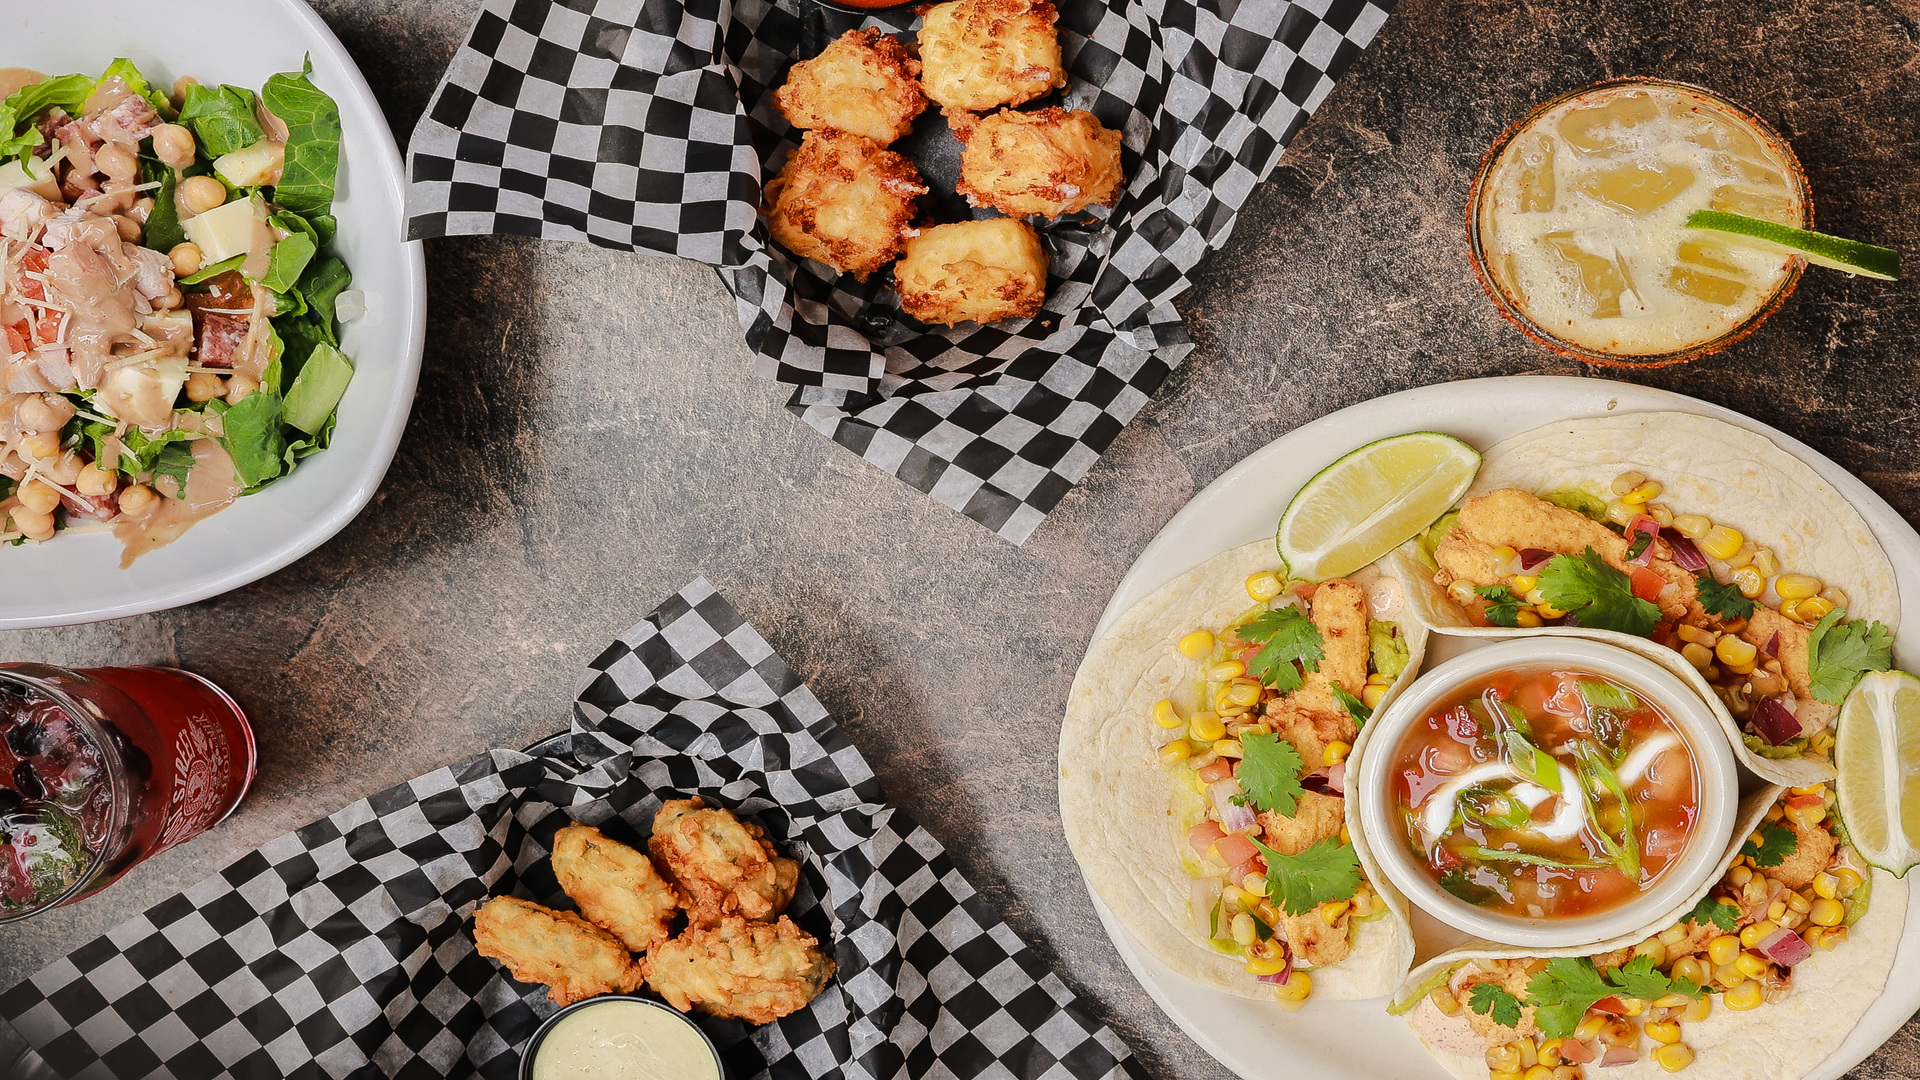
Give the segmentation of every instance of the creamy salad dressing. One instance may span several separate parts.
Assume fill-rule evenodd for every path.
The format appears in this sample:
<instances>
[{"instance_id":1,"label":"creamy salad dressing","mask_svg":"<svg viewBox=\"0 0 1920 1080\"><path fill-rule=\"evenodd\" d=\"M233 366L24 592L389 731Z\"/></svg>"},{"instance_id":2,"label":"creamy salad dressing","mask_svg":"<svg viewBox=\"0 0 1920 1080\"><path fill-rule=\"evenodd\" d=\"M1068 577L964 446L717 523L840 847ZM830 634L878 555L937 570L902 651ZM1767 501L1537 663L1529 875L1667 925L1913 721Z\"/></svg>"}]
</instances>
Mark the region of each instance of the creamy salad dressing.
<instances>
[{"instance_id":1,"label":"creamy salad dressing","mask_svg":"<svg viewBox=\"0 0 1920 1080\"><path fill-rule=\"evenodd\" d=\"M173 542L195 523L226 507L244 490L236 479L231 458L217 440L209 437L194 440L191 445L194 462L184 491L177 494L167 490L171 483L163 478L155 484L168 496L157 509L143 519L120 518L114 525L114 534L124 545L121 566L124 570L143 554Z\"/></svg>"},{"instance_id":2,"label":"creamy salad dressing","mask_svg":"<svg viewBox=\"0 0 1920 1080\"><path fill-rule=\"evenodd\" d=\"M24 87L44 81L46 75L36 70L23 67L0 67L0 100L9 97Z\"/></svg>"},{"instance_id":3,"label":"creamy salad dressing","mask_svg":"<svg viewBox=\"0 0 1920 1080\"><path fill-rule=\"evenodd\" d=\"M661 1007L640 1001L611 1000L585 1007L560 1020L540 1041L533 1064L532 1080L721 1080L713 1049L687 1020Z\"/></svg>"}]
</instances>

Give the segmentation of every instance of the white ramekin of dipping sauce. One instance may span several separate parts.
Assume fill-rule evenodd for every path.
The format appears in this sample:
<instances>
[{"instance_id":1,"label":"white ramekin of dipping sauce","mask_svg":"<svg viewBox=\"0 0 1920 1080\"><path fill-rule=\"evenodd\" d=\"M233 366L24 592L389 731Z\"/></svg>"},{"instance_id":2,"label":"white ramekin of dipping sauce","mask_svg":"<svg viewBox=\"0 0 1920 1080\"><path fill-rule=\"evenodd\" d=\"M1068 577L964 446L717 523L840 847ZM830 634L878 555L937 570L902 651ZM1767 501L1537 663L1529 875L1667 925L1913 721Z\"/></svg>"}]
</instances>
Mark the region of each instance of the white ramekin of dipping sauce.
<instances>
[{"instance_id":1,"label":"white ramekin of dipping sauce","mask_svg":"<svg viewBox=\"0 0 1920 1080\"><path fill-rule=\"evenodd\" d=\"M533 1033L523 1056L518 1080L731 1080L720 1056L710 1039L689 1017L661 1003L633 995L607 995L575 1003L556 1012Z\"/></svg>"},{"instance_id":2,"label":"white ramekin of dipping sauce","mask_svg":"<svg viewBox=\"0 0 1920 1080\"><path fill-rule=\"evenodd\" d=\"M1510 640L1479 648L1441 664L1424 673L1369 722L1357 777L1349 787L1375 856L1389 880L1418 907L1443 923L1487 941L1526 947L1555 948L1587 945L1669 924L1717 874L1732 834L1737 809L1739 781L1728 739L1714 714L1695 692L1657 663L1612 645L1558 636ZM1556 667L1590 671L1627 685L1659 707L1691 749L1699 789L1700 815L1688 847L1645 892L1609 910L1581 917L1536 919L1485 910L1447 893L1409 849L1392 794L1392 775L1398 748L1413 726L1423 721L1436 705L1469 682L1503 671Z\"/></svg>"}]
</instances>

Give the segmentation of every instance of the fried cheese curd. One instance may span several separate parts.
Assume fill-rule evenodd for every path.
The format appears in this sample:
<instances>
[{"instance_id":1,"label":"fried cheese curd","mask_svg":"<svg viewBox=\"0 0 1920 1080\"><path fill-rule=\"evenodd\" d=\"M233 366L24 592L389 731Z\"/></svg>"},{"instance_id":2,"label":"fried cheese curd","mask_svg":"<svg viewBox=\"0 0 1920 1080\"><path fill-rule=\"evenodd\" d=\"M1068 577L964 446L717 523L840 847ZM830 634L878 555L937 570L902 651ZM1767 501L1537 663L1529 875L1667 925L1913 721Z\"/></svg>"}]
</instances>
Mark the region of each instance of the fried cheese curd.
<instances>
[{"instance_id":1,"label":"fried cheese curd","mask_svg":"<svg viewBox=\"0 0 1920 1080\"><path fill-rule=\"evenodd\" d=\"M707 808L699 797L666 801L656 815L649 849L655 861L666 868L684 894L688 919L693 928L710 927L730 917L769 920L785 909L798 885L799 867L797 861L778 856L758 825L742 822L726 809Z\"/></svg>"},{"instance_id":2,"label":"fried cheese curd","mask_svg":"<svg viewBox=\"0 0 1920 1080\"><path fill-rule=\"evenodd\" d=\"M516 981L547 984L551 1001L560 1006L611 992L631 993L641 986L644 972L617 937L573 913L558 911L513 896L498 896L489 900L474 913L474 936L478 953L500 961Z\"/></svg>"},{"instance_id":3,"label":"fried cheese curd","mask_svg":"<svg viewBox=\"0 0 1920 1080\"><path fill-rule=\"evenodd\" d=\"M672 921L683 900L680 891L660 874L646 854L605 836L598 828L575 823L556 832L550 864L561 887L589 921L612 932L630 950L641 953L668 937Z\"/></svg>"},{"instance_id":4,"label":"fried cheese curd","mask_svg":"<svg viewBox=\"0 0 1920 1080\"><path fill-rule=\"evenodd\" d=\"M865 280L901 254L904 229L914 214L915 200L928 191L914 165L900 154L886 150L867 137L833 129L806 131L800 146L791 153L778 177L766 185L767 213L772 238L794 253Z\"/></svg>"},{"instance_id":5,"label":"fried cheese curd","mask_svg":"<svg viewBox=\"0 0 1920 1080\"><path fill-rule=\"evenodd\" d=\"M882 147L909 133L914 120L928 105L918 80L921 68L898 40L876 28L848 31L814 58L793 65L785 82L775 93L775 103L791 125L804 129L836 129L867 137Z\"/></svg>"},{"instance_id":6,"label":"fried cheese curd","mask_svg":"<svg viewBox=\"0 0 1920 1080\"><path fill-rule=\"evenodd\" d=\"M711 929L691 928L678 937L657 947L644 962L647 984L677 1010L695 1009L708 1014L762 1025L798 1010L818 995L835 971L835 962L820 950L818 941L783 915L776 923L752 922L732 916Z\"/></svg>"},{"instance_id":7,"label":"fried cheese curd","mask_svg":"<svg viewBox=\"0 0 1920 1080\"><path fill-rule=\"evenodd\" d=\"M927 96L945 109L979 112L1001 105L1015 105L1033 100L1067 84L1056 28L1057 10L1048 0L954 0L928 9L918 36L922 69L921 81Z\"/></svg>"},{"instance_id":8,"label":"fried cheese curd","mask_svg":"<svg viewBox=\"0 0 1920 1080\"><path fill-rule=\"evenodd\" d=\"M1051 108L1025 113L1008 109L954 126L954 132L965 144L957 190L976 206L989 206L1015 218L1033 215L1055 217L1081 211L1094 204L1110 206L1117 200L1124 179L1120 161L1121 132L1105 128L1091 112Z\"/></svg>"},{"instance_id":9,"label":"fried cheese curd","mask_svg":"<svg viewBox=\"0 0 1920 1080\"><path fill-rule=\"evenodd\" d=\"M1044 302L1048 259L1035 230L1026 223L1008 217L931 226L907 240L905 256L895 269L902 310L922 322L949 325L970 320L985 323L1003 319L1033 317Z\"/></svg>"}]
</instances>

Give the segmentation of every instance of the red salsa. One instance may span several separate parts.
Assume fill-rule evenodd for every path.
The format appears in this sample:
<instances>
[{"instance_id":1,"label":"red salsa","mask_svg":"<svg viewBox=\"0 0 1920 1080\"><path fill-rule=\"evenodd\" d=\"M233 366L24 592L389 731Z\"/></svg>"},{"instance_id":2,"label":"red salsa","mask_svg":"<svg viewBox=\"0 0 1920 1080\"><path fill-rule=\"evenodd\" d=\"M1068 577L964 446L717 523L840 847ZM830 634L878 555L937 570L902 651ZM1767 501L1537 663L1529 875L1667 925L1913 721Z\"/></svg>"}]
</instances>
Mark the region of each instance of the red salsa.
<instances>
[{"instance_id":1,"label":"red salsa","mask_svg":"<svg viewBox=\"0 0 1920 1080\"><path fill-rule=\"evenodd\" d=\"M1700 792L1691 749L1677 726L1649 699L1616 681L1585 671L1543 667L1495 673L1470 682L1445 699L1405 736L1394 754L1391 794L1405 827L1405 842L1443 888L1463 900L1502 914L1532 918L1574 918L1603 913L1650 887L1682 854L1700 815Z\"/></svg>"}]
</instances>

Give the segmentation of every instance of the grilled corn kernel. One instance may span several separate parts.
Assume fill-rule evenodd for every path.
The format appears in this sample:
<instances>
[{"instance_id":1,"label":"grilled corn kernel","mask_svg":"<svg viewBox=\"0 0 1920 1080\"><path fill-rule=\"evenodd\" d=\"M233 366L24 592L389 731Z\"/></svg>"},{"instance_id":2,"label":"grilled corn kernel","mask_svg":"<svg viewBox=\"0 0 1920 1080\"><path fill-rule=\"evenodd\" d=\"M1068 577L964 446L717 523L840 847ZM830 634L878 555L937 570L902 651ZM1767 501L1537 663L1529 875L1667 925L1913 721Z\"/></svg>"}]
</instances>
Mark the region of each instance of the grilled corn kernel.
<instances>
[{"instance_id":1,"label":"grilled corn kernel","mask_svg":"<svg viewBox=\"0 0 1920 1080\"><path fill-rule=\"evenodd\" d=\"M1584 1074L1578 1066L1568 1064L1564 1064L1554 1068L1553 1073L1554 1080L1582 1080Z\"/></svg>"},{"instance_id":2,"label":"grilled corn kernel","mask_svg":"<svg viewBox=\"0 0 1920 1080\"><path fill-rule=\"evenodd\" d=\"M1687 995L1678 993L1671 993L1654 1000L1652 1004L1657 1008L1668 1011L1686 1004L1693 999Z\"/></svg>"},{"instance_id":3,"label":"grilled corn kernel","mask_svg":"<svg viewBox=\"0 0 1920 1080\"><path fill-rule=\"evenodd\" d=\"M1743 566L1733 570L1730 575L1731 583L1735 585L1743 596L1749 599L1758 599L1766 590L1766 579L1759 571L1750 566Z\"/></svg>"},{"instance_id":4,"label":"grilled corn kernel","mask_svg":"<svg viewBox=\"0 0 1920 1080\"><path fill-rule=\"evenodd\" d=\"M1163 765L1174 765L1186 760L1192 755L1193 749L1192 744L1185 739L1175 739L1162 746L1159 751L1159 759Z\"/></svg>"},{"instance_id":5,"label":"grilled corn kernel","mask_svg":"<svg viewBox=\"0 0 1920 1080\"><path fill-rule=\"evenodd\" d=\"M1750 565L1764 575L1770 577L1780 574L1781 570L1778 558L1769 548L1756 548Z\"/></svg>"},{"instance_id":6,"label":"grilled corn kernel","mask_svg":"<svg viewBox=\"0 0 1920 1080\"><path fill-rule=\"evenodd\" d=\"M1282 1000L1303 1001L1310 997L1312 983L1310 976L1304 971L1296 970L1291 973L1288 982L1279 987L1278 991Z\"/></svg>"},{"instance_id":7,"label":"grilled corn kernel","mask_svg":"<svg viewBox=\"0 0 1920 1080\"><path fill-rule=\"evenodd\" d=\"M1192 659L1203 660L1211 654L1215 645L1214 634L1205 630L1196 630L1182 637L1177 646L1180 652Z\"/></svg>"},{"instance_id":8,"label":"grilled corn kernel","mask_svg":"<svg viewBox=\"0 0 1920 1080\"><path fill-rule=\"evenodd\" d=\"M1323 753L1323 764L1330 767L1345 761L1351 750L1351 745L1343 741L1335 740L1326 744Z\"/></svg>"},{"instance_id":9,"label":"grilled corn kernel","mask_svg":"<svg viewBox=\"0 0 1920 1080\"><path fill-rule=\"evenodd\" d=\"M1744 866L1738 866L1731 869L1727 875L1730 882L1737 886L1743 886L1753 878L1753 872L1751 868Z\"/></svg>"},{"instance_id":10,"label":"grilled corn kernel","mask_svg":"<svg viewBox=\"0 0 1920 1080\"><path fill-rule=\"evenodd\" d=\"M1724 560L1728 567L1732 569L1750 566L1756 547L1751 541L1746 541L1734 555Z\"/></svg>"},{"instance_id":11,"label":"grilled corn kernel","mask_svg":"<svg viewBox=\"0 0 1920 1080\"><path fill-rule=\"evenodd\" d=\"M1775 590L1782 599L1804 599L1817 596L1824 586L1819 579L1803 574L1791 573L1780 575L1774 583Z\"/></svg>"},{"instance_id":12,"label":"grilled corn kernel","mask_svg":"<svg viewBox=\"0 0 1920 1080\"><path fill-rule=\"evenodd\" d=\"M1819 898L1826 899L1835 899L1839 879L1833 874L1823 871L1815 875L1812 883L1812 887Z\"/></svg>"},{"instance_id":13,"label":"grilled corn kernel","mask_svg":"<svg viewBox=\"0 0 1920 1080\"><path fill-rule=\"evenodd\" d=\"M1261 695L1261 686L1257 681L1241 678L1233 681L1228 688L1226 695L1229 704L1248 707L1258 703Z\"/></svg>"},{"instance_id":14,"label":"grilled corn kernel","mask_svg":"<svg viewBox=\"0 0 1920 1080\"><path fill-rule=\"evenodd\" d=\"M1556 1068L1565 1062L1561 1052L1561 1048L1565 1040L1560 1038L1546 1039L1540 1044L1538 1052L1538 1063L1549 1068Z\"/></svg>"},{"instance_id":15,"label":"grilled corn kernel","mask_svg":"<svg viewBox=\"0 0 1920 1080\"><path fill-rule=\"evenodd\" d=\"M1532 1038L1524 1038L1515 1041L1520 1053L1520 1060L1522 1068L1530 1068L1538 1064L1537 1051L1537 1045Z\"/></svg>"},{"instance_id":16,"label":"grilled corn kernel","mask_svg":"<svg viewBox=\"0 0 1920 1080\"><path fill-rule=\"evenodd\" d=\"M1806 807L1789 807L1786 812L1787 818L1803 827L1811 827L1825 819L1827 811L1824 804L1814 804ZM1788 903L1792 906L1792 899L1797 898L1797 894L1789 894ZM1804 911L1804 907L1794 909Z\"/></svg>"},{"instance_id":17,"label":"grilled corn kernel","mask_svg":"<svg viewBox=\"0 0 1920 1080\"><path fill-rule=\"evenodd\" d=\"M1629 524L1641 512L1638 504L1628 503L1622 499L1616 498L1608 502L1606 508L1606 516L1609 521L1622 526Z\"/></svg>"},{"instance_id":18,"label":"grilled corn kernel","mask_svg":"<svg viewBox=\"0 0 1920 1080\"><path fill-rule=\"evenodd\" d=\"M1326 926L1334 926L1347 912L1349 904L1345 901L1331 901L1318 905L1318 914Z\"/></svg>"},{"instance_id":19,"label":"grilled corn kernel","mask_svg":"<svg viewBox=\"0 0 1920 1080\"><path fill-rule=\"evenodd\" d=\"M1696 643L1710 647L1716 644L1720 637L1717 632L1710 630L1682 624L1676 627L1676 634L1685 642Z\"/></svg>"},{"instance_id":20,"label":"grilled corn kernel","mask_svg":"<svg viewBox=\"0 0 1920 1080\"><path fill-rule=\"evenodd\" d=\"M1656 481L1649 480L1620 495L1620 501L1636 506L1643 506L1659 496L1664 490L1663 485Z\"/></svg>"},{"instance_id":21,"label":"grilled corn kernel","mask_svg":"<svg viewBox=\"0 0 1920 1080\"><path fill-rule=\"evenodd\" d=\"M1370 709L1377 708L1386 695L1389 687L1380 685L1369 684L1364 687L1360 696L1363 704Z\"/></svg>"},{"instance_id":22,"label":"grilled corn kernel","mask_svg":"<svg viewBox=\"0 0 1920 1080\"><path fill-rule=\"evenodd\" d=\"M1465 606L1473 603L1477 595L1472 584L1463 580L1456 580L1446 588L1449 596L1455 603Z\"/></svg>"},{"instance_id":23,"label":"grilled corn kernel","mask_svg":"<svg viewBox=\"0 0 1920 1080\"><path fill-rule=\"evenodd\" d=\"M1241 946L1252 945L1257 939L1257 932L1253 918L1244 911L1233 915L1230 924L1230 933L1233 940Z\"/></svg>"},{"instance_id":24,"label":"grilled corn kernel","mask_svg":"<svg viewBox=\"0 0 1920 1080\"><path fill-rule=\"evenodd\" d=\"M1747 981L1748 977L1736 964L1717 965L1713 971L1713 981L1722 987L1729 988Z\"/></svg>"},{"instance_id":25,"label":"grilled corn kernel","mask_svg":"<svg viewBox=\"0 0 1920 1080\"><path fill-rule=\"evenodd\" d=\"M1675 516L1670 508L1662 504L1654 503L1646 506L1644 510L1663 529L1672 526Z\"/></svg>"},{"instance_id":26,"label":"grilled corn kernel","mask_svg":"<svg viewBox=\"0 0 1920 1080\"><path fill-rule=\"evenodd\" d=\"M1850 897L1863 881L1862 875L1851 868L1843 867L1833 872L1837 882L1835 898L1844 900Z\"/></svg>"},{"instance_id":27,"label":"grilled corn kernel","mask_svg":"<svg viewBox=\"0 0 1920 1080\"><path fill-rule=\"evenodd\" d=\"M1246 671L1244 664L1236 660L1218 662L1207 669L1207 679L1216 682L1229 682L1245 675Z\"/></svg>"},{"instance_id":28,"label":"grilled corn kernel","mask_svg":"<svg viewBox=\"0 0 1920 1080\"><path fill-rule=\"evenodd\" d=\"M1261 571L1250 575L1245 582L1245 588L1251 598L1260 602L1266 602L1279 595L1284 587L1284 583L1277 574L1269 571Z\"/></svg>"},{"instance_id":29,"label":"grilled corn kernel","mask_svg":"<svg viewBox=\"0 0 1920 1080\"><path fill-rule=\"evenodd\" d=\"M1510 587L1515 594L1524 595L1538 587L1538 576L1518 575L1511 578Z\"/></svg>"},{"instance_id":30,"label":"grilled corn kernel","mask_svg":"<svg viewBox=\"0 0 1920 1080\"><path fill-rule=\"evenodd\" d=\"M1647 1011L1648 1003L1643 999L1626 997L1621 999L1623 1013L1628 1016L1638 1017Z\"/></svg>"},{"instance_id":31,"label":"grilled corn kernel","mask_svg":"<svg viewBox=\"0 0 1920 1080\"><path fill-rule=\"evenodd\" d=\"M1811 900L1800 892L1789 892L1782 898L1790 910L1804 914L1810 911Z\"/></svg>"},{"instance_id":32,"label":"grilled corn kernel","mask_svg":"<svg viewBox=\"0 0 1920 1080\"><path fill-rule=\"evenodd\" d=\"M1243 892L1254 898L1257 903L1259 898L1264 896L1267 888L1267 879L1263 874L1249 873L1242 878L1240 888Z\"/></svg>"},{"instance_id":33,"label":"grilled corn kernel","mask_svg":"<svg viewBox=\"0 0 1920 1080\"><path fill-rule=\"evenodd\" d=\"M1711 971L1698 959L1689 955L1674 962L1670 972L1671 977L1675 979L1687 979L1698 985L1703 985L1710 980Z\"/></svg>"},{"instance_id":34,"label":"grilled corn kernel","mask_svg":"<svg viewBox=\"0 0 1920 1080\"><path fill-rule=\"evenodd\" d=\"M1535 1064L1522 1073L1524 1080L1553 1080L1553 1070L1550 1066Z\"/></svg>"},{"instance_id":35,"label":"grilled corn kernel","mask_svg":"<svg viewBox=\"0 0 1920 1080\"><path fill-rule=\"evenodd\" d=\"M1513 562L1519 560L1519 552L1510 546L1502 545L1493 548L1490 553L1491 557L1497 562L1504 563Z\"/></svg>"},{"instance_id":36,"label":"grilled corn kernel","mask_svg":"<svg viewBox=\"0 0 1920 1080\"><path fill-rule=\"evenodd\" d=\"M1681 1038L1681 1032L1679 1024L1668 1019L1667 1021L1650 1021L1643 1026L1644 1033L1651 1039L1662 1044L1674 1044L1679 1042Z\"/></svg>"},{"instance_id":37,"label":"grilled corn kernel","mask_svg":"<svg viewBox=\"0 0 1920 1080\"><path fill-rule=\"evenodd\" d=\"M1657 940L1668 946L1677 945L1687 937L1687 931L1683 925L1677 925L1657 935Z\"/></svg>"},{"instance_id":38,"label":"grilled corn kernel","mask_svg":"<svg viewBox=\"0 0 1920 1080\"><path fill-rule=\"evenodd\" d=\"M1767 908L1768 919L1777 923L1783 919L1787 911L1787 906L1784 900L1774 900Z\"/></svg>"},{"instance_id":39,"label":"grilled corn kernel","mask_svg":"<svg viewBox=\"0 0 1920 1080\"><path fill-rule=\"evenodd\" d=\"M1351 838L1347 826L1343 823L1341 826L1339 837L1341 845L1351 844Z\"/></svg>"},{"instance_id":40,"label":"grilled corn kernel","mask_svg":"<svg viewBox=\"0 0 1920 1080\"><path fill-rule=\"evenodd\" d=\"M1666 945L1658 937L1639 943L1635 948L1634 953L1636 957L1644 955L1652 957L1655 966L1665 965L1668 950Z\"/></svg>"},{"instance_id":41,"label":"grilled corn kernel","mask_svg":"<svg viewBox=\"0 0 1920 1080\"><path fill-rule=\"evenodd\" d=\"M1429 994L1429 999L1443 1015L1451 1017L1459 1015L1462 1009L1459 999L1445 985L1437 988Z\"/></svg>"},{"instance_id":42,"label":"grilled corn kernel","mask_svg":"<svg viewBox=\"0 0 1920 1080\"><path fill-rule=\"evenodd\" d=\"M1209 712L1197 712L1191 717L1188 725L1189 731L1193 738L1210 743L1225 736L1225 725L1217 714Z\"/></svg>"},{"instance_id":43,"label":"grilled corn kernel","mask_svg":"<svg viewBox=\"0 0 1920 1080\"><path fill-rule=\"evenodd\" d=\"M1769 962L1761 957L1752 953L1742 952L1735 961L1735 965L1743 974L1752 979L1759 979L1766 975L1770 967Z\"/></svg>"},{"instance_id":44,"label":"grilled corn kernel","mask_svg":"<svg viewBox=\"0 0 1920 1080\"><path fill-rule=\"evenodd\" d=\"M1848 607L1848 598L1846 592L1840 587L1830 585L1820 593L1820 597L1830 603L1835 607L1842 608Z\"/></svg>"},{"instance_id":45,"label":"grilled corn kernel","mask_svg":"<svg viewBox=\"0 0 1920 1080\"><path fill-rule=\"evenodd\" d=\"M1708 956L1715 965L1724 965L1733 963L1740 954L1741 945L1737 936L1732 933L1716 937L1708 943Z\"/></svg>"},{"instance_id":46,"label":"grilled corn kernel","mask_svg":"<svg viewBox=\"0 0 1920 1080\"><path fill-rule=\"evenodd\" d=\"M1730 989L1723 995L1725 1008L1738 1011L1751 1010L1762 1003L1764 990L1758 981L1745 981Z\"/></svg>"},{"instance_id":47,"label":"grilled corn kernel","mask_svg":"<svg viewBox=\"0 0 1920 1080\"><path fill-rule=\"evenodd\" d=\"M1844 926L1839 926L1827 930L1823 933L1818 944L1822 950L1831 950L1847 939L1849 932L1848 928Z\"/></svg>"},{"instance_id":48,"label":"grilled corn kernel","mask_svg":"<svg viewBox=\"0 0 1920 1080\"><path fill-rule=\"evenodd\" d=\"M1779 928L1778 924L1770 920L1762 920L1743 929L1740 934L1741 944L1745 947L1750 948L1757 947L1758 943L1771 933Z\"/></svg>"},{"instance_id":49,"label":"grilled corn kernel","mask_svg":"<svg viewBox=\"0 0 1920 1080\"><path fill-rule=\"evenodd\" d=\"M1249 973L1257 976L1278 974L1286 968L1289 962L1288 958L1283 955L1276 957L1270 957L1249 956L1245 965L1245 970Z\"/></svg>"},{"instance_id":50,"label":"grilled corn kernel","mask_svg":"<svg viewBox=\"0 0 1920 1080\"><path fill-rule=\"evenodd\" d=\"M1694 642L1689 642L1684 645L1681 650L1683 657L1693 666L1697 669L1704 669L1712 663L1714 653L1705 646Z\"/></svg>"},{"instance_id":51,"label":"grilled corn kernel","mask_svg":"<svg viewBox=\"0 0 1920 1080\"><path fill-rule=\"evenodd\" d=\"M1651 1055L1655 1063L1668 1072L1679 1072L1690 1066L1694 1060L1694 1053L1685 1043L1676 1042L1658 1047Z\"/></svg>"},{"instance_id":52,"label":"grilled corn kernel","mask_svg":"<svg viewBox=\"0 0 1920 1080\"><path fill-rule=\"evenodd\" d=\"M1583 1041L1590 1040L1598 1037L1607 1024L1607 1018L1600 1014L1593 1014L1582 1019L1576 1028L1574 1035L1576 1039Z\"/></svg>"},{"instance_id":53,"label":"grilled corn kernel","mask_svg":"<svg viewBox=\"0 0 1920 1080\"><path fill-rule=\"evenodd\" d=\"M1543 619L1555 619L1565 617L1568 613L1543 600L1534 604L1534 611Z\"/></svg>"},{"instance_id":54,"label":"grilled corn kernel","mask_svg":"<svg viewBox=\"0 0 1920 1080\"><path fill-rule=\"evenodd\" d=\"M1543 620L1538 611L1531 609L1521 609L1514 614L1516 627L1529 629L1543 626Z\"/></svg>"},{"instance_id":55,"label":"grilled corn kernel","mask_svg":"<svg viewBox=\"0 0 1920 1080\"><path fill-rule=\"evenodd\" d=\"M1712 528L1712 522L1707 518L1700 515L1684 514L1675 516L1672 526L1684 536L1690 539L1698 540L1704 537Z\"/></svg>"},{"instance_id":56,"label":"grilled corn kernel","mask_svg":"<svg viewBox=\"0 0 1920 1080\"><path fill-rule=\"evenodd\" d=\"M1176 713L1174 705L1170 700L1164 699L1156 704L1153 711L1153 719L1158 726L1171 730L1180 727L1184 722Z\"/></svg>"},{"instance_id":57,"label":"grilled corn kernel","mask_svg":"<svg viewBox=\"0 0 1920 1080\"><path fill-rule=\"evenodd\" d=\"M1489 1070L1489 1080L1525 1080L1523 1073L1517 1070Z\"/></svg>"},{"instance_id":58,"label":"grilled corn kernel","mask_svg":"<svg viewBox=\"0 0 1920 1080\"><path fill-rule=\"evenodd\" d=\"M1798 601L1797 606L1798 614L1803 621L1811 623L1819 621L1835 609L1835 605L1824 597L1817 596Z\"/></svg>"},{"instance_id":59,"label":"grilled corn kernel","mask_svg":"<svg viewBox=\"0 0 1920 1080\"><path fill-rule=\"evenodd\" d=\"M1723 525L1714 525L1704 535L1698 538L1702 549L1707 555L1724 561L1738 554L1745 540L1744 536L1739 530Z\"/></svg>"},{"instance_id":60,"label":"grilled corn kernel","mask_svg":"<svg viewBox=\"0 0 1920 1080\"><path fill-rule=\"evenodd\" d=\"M1630 471L1621 473L1612 481L1611 488L1613 494L1621 496L1626 495L1647 482L1646 476L1640 472Z\"/></svg>"},{"instance_id":61,"label":"grilled corn kernel","mask_svg":"<svg viewBox=\"0 0 1920 1080\"><path fill-rule=\"evenodd\" d=\"M1485 1059L1490 1071L1518 1074L1521 1068L1519 1047L1516 1043L1510 1042L1489 1047L1485 1053Z\"/></svg>"},{"instance_id":62,"label":"grilled corn kernel","mask_svg":"<svg viewBox=\"0 0 1920 1080\"><path fill-rule=\"evenodd\" d=\"M1682 1006L1678 1018L1684 1022L1697 1023L1704 1020L1711 1014L1712 1004L1712 998L1708 995L1704 995L1699 998L1689 1000L1686 1005Z\"/></svg>"},{"instance_id":63,"label":"grilled corn kernel","mask_svg":"<svg viewBox=\"0 0 1920 1080\"><path fill-rule=\"evenodd\" d=\"M1746 667L1751 669L1757 655L1757 646L1733 635L1724 635L1715 643L1714 652L1721 662L1732 667Z\"/></svg>"}]
</instances>

